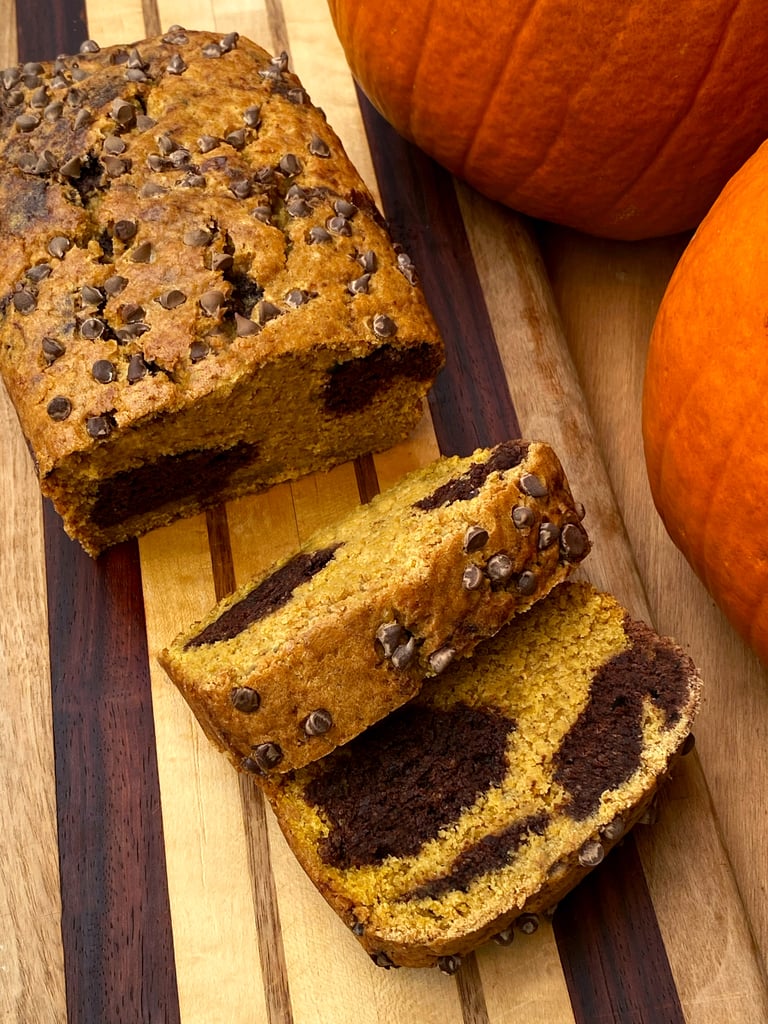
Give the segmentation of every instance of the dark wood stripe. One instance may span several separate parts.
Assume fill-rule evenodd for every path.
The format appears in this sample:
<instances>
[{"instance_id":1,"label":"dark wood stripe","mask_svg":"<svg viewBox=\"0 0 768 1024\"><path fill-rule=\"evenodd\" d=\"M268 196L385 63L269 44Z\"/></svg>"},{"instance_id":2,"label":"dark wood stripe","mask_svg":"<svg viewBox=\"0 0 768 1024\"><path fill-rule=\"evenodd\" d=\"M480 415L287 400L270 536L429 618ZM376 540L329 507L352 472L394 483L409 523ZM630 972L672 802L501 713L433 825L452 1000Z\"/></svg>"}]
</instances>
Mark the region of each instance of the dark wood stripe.
<instances>
[{"instance_id":1,"label":"dark wood stripe","mask_svg":"<svg viewBox=\"0 0 768 1024\"><path fill-rule=\"evenodd\" d=\"M523 434L506 385L506 379L464 228L452 178L394 132L358 92L385 213L393 235L409 251L419 271L425 294L447 345L447 364L429 398L439 446L443 452L467 454L477 445L486 445ZM632 840L628 838L623 848L561 904L555 919L558 947L578 1024L615 1024L618 1020L640 1024L683 1024L684 1018L643 871ZM483 997L477 970L460 988L465 1019L474 1020L474 1003Z\"/></svg>"},{"instance_id":2,"label":"dark wood stripe","mask_svg":"<svg viewBox=\"0 0 768 1024\"><path fill-rule=\"evenodd\" d=\"M367 503L380 492L380 488L373 457L370 455L365 455L356 459L354 463L355 472L359 495L362 503Z\"/></svg>"},{"instance_id":3,"label":"dark wood stripe","mask_svg":"<svg viewBox=\"0 0 768 1024\"><path fill-rule=\"evenodd\" d=\"M440 449L445 454L469 455L474 449L521 436L519 423L506 383L506 378L464 226L452 177L415 147L408 144L378 114L360 90L358 95L386 218L395 241L401 244L414 260L427 300L446 344L447 363L430 394L430 408Z\"/></svg>"},{"instance_id":4,"label":"dark wood stripe","mask_svg":"<svg viewBox=\"0 0 768 1024\"><path fill-rule=\"evenodd\" d=\"M620 1021L630 1021L634 1024L685 1024L685 1019L634 839L631 835L557 907L553 920L554 931L577 1024L613 1024Z\"/></svg>"},{"instance_id":5,"label":"dark wood stripe","mask_svg":"<svg viewBox=\"0 0 768 1024\"><path fill-rule=\"evenodd\" d=\"M145 32L148 37L158 35L165 29L169 28L169 25L162 25L158 7L157 0L142 0L142 10Z\"/></svg>"},{"instance_id":6,"label":"dark wood stripe","mask_svg":"<svg viewBox=\"0 0 768 1024\"><path fill-rule=\"evenodd\" d=\"M230 542L226 505L218 505L206 511L206 521L216 599L219 600L236 590L236 579Z\"/></svg>"},{"instance_id":7,"label":"dark wood stripe","mask_svg":"<svg viewBox=\"0 0 768 1024\"><path fill-rule=\"evenodd\" d=\"M62 929L69 1024L116 1021L176 1024L180 1019L165 861L160 797L138 544L121 545L95 562L67 538L49 502L44 502L44 519L62 911ZM83 3L66 0L53 4L24 0L16 5L20 61L51 59L60 53L74 53L88 36Z\"/></svg>"},{"instance_id":8,"label":"dark wood stripe","mask_svg":"<svg viewBox=\"0 0 768 1024\"><path fill-rule=\"evenodd\" d=\"M474 952L464 957L460 969L456 975L456 980L462 1012L463 1024L489 1024L490 1020L484 996L477 959Z\"/></svg>"},{"instance_id":9,"label":"dark wood stripe","mask_svg":"<svg viewBox=\"0 0 768 1024\"><path fill-rule=\"evenodd\" d=\"M165 861L157 761L138 547L135 542L115 547L95 562L64 534L58 517L46 500L44 518L59 849L62 901L62 929L69 1024L91 1024L95 1021L179 1022L179 1011Z\"/></svg>"}]
</instances>

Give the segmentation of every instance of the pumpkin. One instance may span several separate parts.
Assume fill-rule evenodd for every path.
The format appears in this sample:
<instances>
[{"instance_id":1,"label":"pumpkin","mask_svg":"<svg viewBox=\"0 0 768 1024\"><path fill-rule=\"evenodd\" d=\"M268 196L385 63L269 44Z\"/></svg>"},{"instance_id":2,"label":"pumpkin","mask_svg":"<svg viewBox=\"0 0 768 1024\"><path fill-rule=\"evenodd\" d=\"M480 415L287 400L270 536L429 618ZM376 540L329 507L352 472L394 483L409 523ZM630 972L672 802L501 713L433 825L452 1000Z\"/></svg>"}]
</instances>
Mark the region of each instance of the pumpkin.
<instances>
[{"instance_id":1,"label":"pumpkin","mask_svg":"<svg viewBox=\"0 0 768 1024\"><path fill-rule=\"evenodd\" d=\"M767 664L768 655L768 147L766 143L729 182L687 246L672 275L657 314L649 346L644 381L642 425L647 470L653 499L668 531L724 613Z\"/></svg>"},{"instance_id":2,"label":"pumpkin","mask_svg":"<svg viewBox=\"0 0 768 1024\"><path fill-rule=\"evenodd\" d=\"M578 0L329 0L330 12L353 75L374 106L404 136L484 194L526 214L603 236L630 239L680 232L697 224L730 177L768 135L768 22L764 0Z\"/></svg>"}]
</instances>

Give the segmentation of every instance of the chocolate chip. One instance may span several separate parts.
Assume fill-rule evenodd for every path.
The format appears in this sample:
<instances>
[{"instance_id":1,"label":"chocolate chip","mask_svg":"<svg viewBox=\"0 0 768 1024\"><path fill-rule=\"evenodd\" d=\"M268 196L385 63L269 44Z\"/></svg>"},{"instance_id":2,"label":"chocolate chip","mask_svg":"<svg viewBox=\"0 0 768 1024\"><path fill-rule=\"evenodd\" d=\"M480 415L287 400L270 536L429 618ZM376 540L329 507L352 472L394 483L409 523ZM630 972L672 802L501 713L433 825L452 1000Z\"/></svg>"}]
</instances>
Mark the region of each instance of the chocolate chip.
<instances>
[{"instance_id":1,"label":"chocolate chip","mask_svg":"<svg viewBox=\"0 0 768 1024\"><path fill-rule=\"evenodd\" d=\"M492 937L492 940L495 944L506 947L512 944L514 937L514 930L512 926L508 926Z\"/></svg>"},{"instance_id":2,"label":"chocolate chip","mask_svg":"<svg viewBox=\"0 0 768 1024\"><path fill-rule=\"evenodd\" d=\"M34 311L37 304L35 296L32 292L25 289L21 289L13 294L12 299L13 304L16 311L24 315L28 315Z\"/></svg>"},{"instance_id":3,"label":"chocolate chip","mask_svg":"<svg viewBox=\"0 0 768 1024\"><path fill-rule=\"evenodd\" d=\"M202 135L198 140L197 144L200 152L204 154L216 148L219 144L219 140L215 137L208 135Z\"/></svg>"},{"instance_id":4,"label":"chocolate chip","mask_svg":"<svg viewBox=\"0 0 768 1024\"><path fill-rule=\"evenodd\" d=\"M595 867L601 863L604 858L605 851L601 843L595 840L589 840L580 848L578 856L579 864L585 867Z\"/></svg>"},{"instance_id":5,"label":"chocolate chip","mask_svg":"<svg viewBox=\"0 0 768 1024\"><path fill-rule=\"evenodd\" d=\"M129 384L134 384L143 378L148 373L148 367L142 355L138 353L134 353L130 358L127 371L127 379Z\"/></svg>"},{"instance_id":6,"label":"chocolate chip","mask_svg":"<svg viewBox=\"0 0 768 1024\"><path fill-rule=\"evenodd\" d=\"M129 128L135 123L136 117L136 109L132 103L121 98L116 98L113 103L110 111L113 119L123 128Z\"/></svg>"},{"instance_id":7,"label":"chocolate chip","mask_svg":"<svg viewBox=\"0 0 768 1024\"><path fill-rule=\"evenodd\" d=\"M220 48L222 53L230 52L234 48L235 48L240 37L238 32L234 31L224 35L220 41Z\"/></svg>"},{"instance_id":8,"label":"chocolate chip","mask_svg":"<svg viewBox=\"0 0 768 1024\"><path fill-rule=\"evenodd\" d=\"M130 254L131 261L137 263L147 263L151 262L153 253L153 247L151 242L145 241L136 247Z\"/></svg>"},{"instance_id":9,"label":"chocolate chip","mask_svg":"<svg viewBox=\"0 0 768 1024\"><path fill-rule=\"evenodd\" d=\"M134 47L130 50L127 63L127 67L135 69L145 69L149 66L142 58L138 49Z\"/></svg>"},{"instance_id":10,"label":"chocolate chip","mask_svg":"<svg viewBox=\"0 0 768 1024\"><path fill-rule=\"evenodd\" d=\"M111 361L104 359L95 361L92 367L92 375L94 379L103 384L111 383L117 377L117 368Z\"/></svg>"},{"instance_id":11,"label":"chocolate chip","mask_svg":"<svg viewBox=\"0 0 768 1024\"><path fill-rule=\"evenodd\" d=\"M243 768L249 771L261 774L265 774L277 766L283 760L283 753L281 749L277 744L271 742L267 742L258 745L253 748L251 756L247 758L242 762Z\"/></svg>"},{"instance_id":12,"label":"chocolate chip","mask_svg":"<svg viewBox=\"0 0 768 1024\"><path fill-rule=\"evenodd\" d=\"M270 63L271 67L275 69L282 74L288 70L289 58L287 51L281 51L281 53L271 58Z\"/></svg>"},{"instance_id":13,"label":"chocolate chip","mask_svg":"<svg viewBox=\"0 0 768 1024\"><path fill-rule=\"evenodd\" d=\"M416 268L411 259L406 253L400 252L396 258L396 262L397 268L411 285L415 285L417 282Z\"/></svg>"},{"instance_id":14,"label":"chocolate chip","mask_svg":"<svg viewBox=\"0 0 768 1024\"><path fill-rule=\"evenodd\" d=\"M149 130L157 125L157 120L154 118L140 113L136 118L136 127L141 133Z\"/></svg>"},{"instance_id":15,"label":"chocolate chip","mask_svg":"<svg viewBox=\"0 0 768 1024\"><path fill-rule=\"evenodd\" d=\"M52 268L50 264L46 263L41 263L35 265L27 270L25 276L28 280L34 284L38 284L48 277L52 272Z\"/></svg>"},{"instance_id":16,"label":"chocolate chip","mask_svg":"<svg viewBox=\"0 0 768 1024\"><path fill-rule=\"evenodd\" d=\"M537 931L540 923L538 915L531 913L524 913L517 918L515 923L517 927L523 934L530 935Z\"/></svg>"},{"instance_id":17,"label":"chocolate chip","mask_svg":"<svg viewBox=\"0 0 768 1024\"><path fill-rule=\"evenodd\" d=\"M86 420L86 429L89 435L95 439L102 439L108 437L116 425L114 419L108 414L101 415L90 417Z\"/></svg>"},{"instance_id":18,"label":"chocolate chip","mask_svg":"<svg viewBox=\"0 0 768 1024\"><path fill-rule=\"evenodd\" d=\"M65 346L58 340L49 336L47 336L42 339L41 345L43 353L47 363L50 364L63 355L66 350Z\"/></svg>"},{"instance_id":19,"label":"chocolate chip","mask_svg":"<svg viewBox=\"0 0 768 1024\"><path fill-rule=\"evenodd\" d=\"M179 75L183 74L183 72L187 70L187 65L180 54L175 54L168 63L166 69L170 74Z\"/></svg>"},{"instance_id":20,"label":"chocolate chip","mask_svg":"<svg viewBox=\"0 0 768 1024\"><path fill-rule=\"evenodd\" d=\"M82 162L79 156L75 156L65 162L59 169L61 174L66 177L77 178L81 174L82 168Z\"/></svg>"},{"instance_id":21,"label":"chocolate chip","mask_svg":"<svg viewBox=\"0 0 768 1024\"><path fill-rule=\"evenodd\" d=\"M266 300L262 300L257 305L256 310L258 323L263 326L268 322L278 317L282 314L282 310L272 303Z\"/></svg>"},{"instance_id":22,"label":"chocolate chip","mask_svg":"<svg viewBox=\"0 0 768 1024\"><path fill-rule=\"evenodd\" d=\"M84 303L98 306L103 302L105 297L101 290L97 287L89 285L84 285L81 290L81 296Z\"/></svg>"},{"instance_id":23,"label":"chocolate chip","mask_svg":"<svg viewBox=\"0 0 768 1024\"><path fill-rule=\"evenodd\" d=\"M375 252L372 250L368 250L357 255L357 260L361 265L366 273L375 273L378 268L378 259Z\"/></svg>"},{"instance_id":24,"label":"chocolate chip","mask_svg":"<svg viewBox=\"0 0 768 1024\"><path fill-rule=\"evenodd\" d=\"M352 230L348 220L342 216L336 215L327 219L326 226L332 233L347 237L351 236Z\"/></svg>"},{"instance_id":25,"label":"chocolate chip","mask_svg":"<svg viewBox=\"0 0 768 1024\"><path fill-rule=\"evenodd\" d=\"M188 188L204 188L206 185L206 180L204 176L194 171L188 171L178 183L181 187Z\"/></svg>"},{"instance_id":26,"label":"chocolate chip","mask_svg":"<svg viewBox=\"0 0 768 1024\"><path fill-rule=\"evenodd\" d=\"M475 563L470 563L464 570L462 578L462 584L463 588L470 591L478 588L481 584L483 580L483 574L480 568Z\"/></svg>"},{"instance_id":27,"label":"chocolate chip","mask_svg":"<svg viewBox=\"0 0 768 1024\"><path fill-rule=\"evenodd\" d=\"M314 156L325 159L330 157L330 149L327 143L321 138L317 134L313 134L308 146L309 152Z\"/></svg>"},{"instance_id":28,"label":"chocolate chip","mask_svg":"<svg viewBox=\"0 0 768 1024\"><path fill-rule=\"evenodd\" d=\"M103 164L109 178L117 178L127 173L130 168L130 162L113 156L105 156L103 160Z\"/></svg>"},{"instance_id":29,"label":"chocolate chip","mask_svg":"<svg viewBox=\"0 0 768 1024\"><path fill-rule=\"evenodd\" d=\"M463 541L463 550L468 553L480 550L489 541L489 534L487 530L478 525L471 525L466 530Z\"/></svg>"},{"instance_id":30,"label":"chocolate chip","mask_svg":"<svg viewBox=\"0 0 768 1024\"><path fill-rule=\"evenodd\" d=\"M308 202L302 197L296 197L286 201L286 210L291 217L305 217L312 213L312 209Z\"/></svg>"},{"instance_id":31,"label":"chocolate chip","mask_svg":"<svg viewBox=\"0 0 768 1024\"><path fill-rule=\"evenodd\" d=\"M178 289L172 289L163 293L158 297L157 301L164 309L171 310L178 307L186 302L187 298L185 293Z\"/></svg>"},{"instance_id":32,"label":"chocolate chip","mask_svg":"<svg viewBox=\"0 0 768 1024\"><path fill-rule=\"evenodd\" d=\"M224 305L226 300L224 295L221 291L215 290L208 290L202 294L199 300L199 304L205 316L214 317Z\"/></svg>"},{"instance_id":33,"label":"chocolate chip","mask_svg":"<svg viewBox=\"0 0 768 1024\"><path fill-rule=\"evenodd\" d=\"M233 182L229 187L232 194L239 199L247 199L252 193L252 187L251 182L244 178Z\"/></svg>"},{"instance_id":34,"label":"chocolate chip","mask_svg":"<svg viewBox=\"0 0 768 1024\"><path fill-rule=\"evenodd\" d=\"M298 158L293 153L288 153L281 158L278 164L278 169L284 176L291 177L301 173L302 166Z\"/></svg>"},{"instance_id":35,"label":"chocolate chip","mask_svg":"<svg viewBox=\"0 0 768 1024\"><path fill-rule=\"evenodd\" d=\"M286 304L293 308L297 308L308 302L311 296L307 290L295 288L297 289L292 289L286 294L285 299Z\"/></svg>"},{"instance_id":36,"label":"chocolate chip","mask_svg":"<svg viewBox=\"0 0 768 1024\"><path fill-rule=\"evenodd\" d=\"M543 521L539 528L538 539L538 550L544 550L556 543L560 536L560 529L555 523L548 521Z\"/></svg>"},{"instance_id":37,"label":"chocolate chip","mask_svg":"<svg viewBox=\"0 0 768 1024\"><path fill-rule=\"evenodd\" d=\"M2 83L6 90L9 90L20 81L21 73L18 67L10 67L2 71Z\"/></svg>"},{"instance_id":38,"label":"chocolate chip","mask_svg":"<svg viewBox=\"0 0 768 1024\"><path fill-rule=\"evenodd\" d=\"M354 295L368 293L371 276L370 274L364 274L359 277L354 279L349 283L348 288L349 292Z\"/></svg>"},{"instance_id":39,"label":"chocolate chip","mask_svg":"<svg viewBox=\"0 0 768 1024\"><path fill-rule=\"evenodd\" d=\"M309 244L315 244L330 241L332 237L330 233L326 228L319 226L313 226L308 233L308 240Z\"/></svg>"},{"instance_id":40,"label":"chocolate chip","mask_svg":"<svg viewBox=\"0 0 768 1024\"><path fill-rule=\"evenodd\" d=\"M535 575L532 571L526 570L518 578L516 585L518 590L522 595L529 596L535 592L537 584Z\"/></svg>"},{"instance_id":41,"label":"chocolate chip","mask_svg":"<svg viewBox=\"0 0 768 1024\"><path fill-rule=\"evenodd\" d=\"M259 105L251 105L243 111L243 119L246 125L251 128L257 128L260 122L261 109Z\"/></svg>"},{"instance_id":42,"label":"chocolate chip","mask_svg":"<svg viewBox=\"0 0 768 1024\"><path fill-rule=\"evenodd\" d=\"M203 56L208 59L217 59L221 57L223 52L218 43L214 42L209 42L204 45L201 52Z\"/></svg>"},{"instance_id":43,"label":"chocolate chip","mask_svg":"<svg viewBox=\"0 0 768 1024\"><path fill-rule=\"evenodd\" d=\"M40 124L40 118L31 114L20 114L15 120L16 127L20 132L27 133L32 131Z\"/></svg>"},{"instance_id":44,"label":"chocolate chip","mask_svg":"<svg viewBox=\"0 0 768 1024\"><path fill-rule=\"evenodd\" d=\"M197 363L205 359L209 353L210 350L208 345L202 341L194 341L190 346L190 359L192 363Z\"/></svg>"},{"instance_id":45,"label":"chocolate chip","mask_svg":"<svg viewBox=\"0 0 768 1024\"><path fill-rule=\"evenodd\" d=\"M571 562L576 562L582 560L586 555L589 549L589 542L585 531L579 526L575 524L569 523L563 527L560 537L560 549L565 560Z\"/></svg>"},{"instance_id":46,"label":"chocolate chip","mask_svg":"<svg viewBox=\"0 0 768 1024\"><path fill-rule=\"evenodd\" d=\"M92 114L86 109L84 108L79 110L74 120L73 124L74 130L80 130L90 124L92 120Z\"/></svg>"},{"instance_id":47,"label":"chocolate chip","mask_svg":"<svg viewBox=\"0 0 768 1024\"><path fill-rule=\"evenodd\" d=\"M439 969L442 973L450 976L455 974L459 969L463 960L460 955L443 955L438 958L437 965Z\"/></svg>"},{"instance_id":48,"label":"chocolate chip","mask_svg":"<svg viewBox=\"0 0 768 1024\"><path fill-rule=\"evenodd\" d=\"M82 322L80 326L81 335L88 340L95 340L101 337L105 330L106 324L102 319L95 317L89 317Z\"/></svg>"},{"instance_id":49,"label":"chocolate chip","mask_svg":"<svg viewBox=\"0 0 768 1024\"><path fill-rule=\"evenodd\" d=\"M457 651L449 646L444 646L431 654L428 659L430 668L435 674L440 674L447 668L454 659Z\"/></svg>"},{"instance_id":50,"label":"chocolate chip","mask_svg":"<svg viewBox=\"0 0 768 1024\"><path fill-rule=\"evenodd\" d=\"M194 229L185 233L183 237L183 241L185 245L199 247L206 246L212 241L212 232L202 229Z\"/></svg>"},{"instance_id":51,"label":"chocolate chip","mask_svg":"<svg viewBox=\"0 0 768 1024\"><path fill-rule=\"evenodd\" d=\"M115 225L114 233L116 238L121 242L128 242L135 237L138 230L138 225L135 220L119 220Z\"/></svg>"},{"instance_id":52,"label":"chocolate chip","mask_svg":"<svg viewBox=\"0 0 768 1024\"><path fill-rule=\"evenodd\" d=\"M115 296L124 290L128 283L127 279L119 275L110 276L105 282L103 286L106 293L111 296Z\"/></svg>"},{"instance_id":53,"label":"chocolate chip","mask_svg":"<svg viewBox=\"0 0 768 1024\"><path fill-rule=\"evenodd\" d=\"M139 303L126 303L120 306L119 312L122 322L126 324L133 324L142 321L146 315L146 310Z\"/></svg>"},{"instance_id":54,"label":"chocolate chip","mask_svg":"<svg viewBox=\"0 0 768 1024\"><path fill-rule=\"evenodd\" d=\"M293 104L298 105L302 105L307 102L307 94L302 88L294 87L289 89L286 95L289 101Z\"/></svg>"},{"instance_id":55,"label":"chocolate chip","mask_svg":"<svg viewBox=\"0 0 768 1024\"><path fill-rule=\"evenodd\" d=\"M512 509L511 517L515 526L519 529L524 529L530 527L535 520L535 516L531 509L525 506L516 506Z\"/></svg>"},{"instance_id":56,"label":"chocolate chip","mask_svg":"<svg viewBox=\"0 0 768 1024\"><path fill-rule=\"evenodd\" d=\"M381 623L376 632L375 639L380 644L384 657L389 658L392 656L397 647L404 643L409 635L406 629L399 623L395 621Z\"/></svg>"},{"instance_id":57,"label":"chocolate chip","mask_svg":"<svg viewBox=\"0 0 768 1024\"><path fill-rule=\"evenodd\" d=\"M110 135L105 137L102 148L107 153L114 156L119 156L127 150L127 145L123 139L115 135Z\"/></svg>"},{"instance_id":58,"label":"chocolate chip","mask_svg":"<svg viewBox=\"0 0 768 1024\"><path fill-rule=\"evenodd\" d=\"M538 476L532 473L525 473L521 475L519 487L521 491L525 494L532 497L539 498L547 497L548 489Z\"/></svg>"},{"instance_id":59,"label":"chocolate chip","mask_svg":"<svg viewBox=\"0 0 768 1024\"><path fill-rule=\"evenodd\" d=\"M246 686L234 687L230 692L230 701L235 709L241 712L248 714L256 712L259 708L261 704L260 694L255 689Z\"/></svg>"},{"instance_id":60,"label":"chocolate chip","mask_svg":"<svg viewBox=\"0 0 768 1024\"><path fill-rule=\"evenodd\" d=\"M384 951L371 953L369 955L376 966L386 969L392 968L396 966L389 956Z\"/></svg>"},{"instance_id":61,"label":"chocolate chip","mask_svg":"<svg viewBox=\"0 0 768 1024\"><path fill-rule=\"evenodd\" d=\"M30 97L30 106L37 108L42 108L46 106L48 101L48 94L45 86L41 86L35 90Z\"/></svg>"},{"instance_id":62,"label":"chocolate chip","mask_svg":"<svg viewBox=\"0 0 768 1024\"><path fill-rule=\"evenodd\" d=\"M167 166L167 162L165 158L159 154L153 154L148 154L147 161L147 165L150 171L155 172L159 172L165 170Z\"/></svg>"},{"instance_id":63,"label":"chocolate chip","mask_svg":"<svg viewBox=\"0 0 768 1024\"><path fill-rule=\"evenodd\" d=\"M304 721L303 726L305 733L309 736L317 736L325 734L331 728L333 721L331 714L325 708L318 708L310 713Z\"/></svg>"},{"instance_id":64,"label":"chocolate chip","mask_svg":"<svg viewBox=\"0 0 768 1024\"><path fill-rule=\"evenodd\" d=\"M57 396L50 400L47 406L47 412L50 418L55 421L62 421L68 418L72 410L72 406L70 400L63 396Z\"/></svg>"},{"instance_id":65,"label":"chocolate chip","mask_svg":"<svg viewBox=\"0 0 768 1024\"><path fill-rule=\"evenodd\" d=\"M486 569L489 579L493 582L500 583L504 583L511 577L513 570L513 564L511 558L507 555L503 553L497 553L489 558Z\"/></svg>"},{"instance_id":66,"label":"chocolate chip","mask_svg":"<svg viewBox=\"0 0 768 1024\"><path fill-rule=\"evenodd\" d=\"M409 666L412 662L416 654L417 645L415 637L411 637L407 642L396 647L391 656L391 661L394 667L398 669L403 669Z\"/></svg>"},{"instance_id":67,"label":"chocolate chip","mask_svg":"<svg viewBox=\"0 0 768 1024\"><path fill-rule=\"evenodd\" d=\"M378 314L373 318L372 325L373 333L380 338L386 338L393 337L397 331L397 327L394 321L389 317L383 314Z\"/></svg>"},{"instance_id":68,"label":"chocolate chip","mask_svg":"<svg viewBox=\"0 0 768 1024\"><path fill-rule=\"evenodd\" d=\"M235 314L236 334L239 337L251 336L260 332L260 328L258 324L252 320L236 312Z\"/></svg>"},{"instance_id":69,"label":"chocolate chip","mask_svg":"<svg viewBox=\"0 0 768 1024\"><path fill-rule=\"evenodd\" d=\"M228 253L224 253L214 252L211 257L211 269L223 273L227 272L232 269L234 262L233 256Z\"/></svg>"},{"instance_id":70,"label":"chocolate chip","mask_svg":"<svg viewBox=\"0 0 768 1024\"><path fill-rule=\"evenodd\" d=\"M63 236L54 236L48 245L48 251L50 255L58 259L63 259L65 254L72 247L72 242L67 238Z\"/></svg>"},{"instance_id":71,"label":"chocolate chip","mask_svg":"<svg viewBox=\"0 0 768 1024\"><path fill-rule=\"evenodd\" d=\"M63 115L63 104L59 101L53 101L46 106L43 112L43 117L46 121L51 123L56 121ZM71 161L67 161L68 164Z\"/></svg>"},{"instance_id":72,"label":"chocolate chip","mask_svg":"<svg viewBox=\"0 0 768 1024\"><path fill-rule=\"evenodd\" d=\"M189 40L185 30L181 25L174 24L169 29L167 33L162 37L163 42L174 45L183 45L187 44Z\"/></svg>"},{"instance_id":73,"label":"chocolate chip","mask_svg":"<svg viewBox=\"0 0 768 1024\"><path fill-rule=\"evenodd\" d=\"M355 216L359 209L351 202L343 198L339 198L333 204L336 214L350 221Z\"/></svg>"},{"instance_id":74,"label":"chocolate chip","mask_svg":"<svg viewBox=\"0 0 768 1024\"><path fill-rule=\"evenodd\" d=\"M625 833L625 824L621 816L617 815L612 821L607 823L601 830L601 835L609 842L613 842L620 838Z\"/></svg>"}]
</instances>

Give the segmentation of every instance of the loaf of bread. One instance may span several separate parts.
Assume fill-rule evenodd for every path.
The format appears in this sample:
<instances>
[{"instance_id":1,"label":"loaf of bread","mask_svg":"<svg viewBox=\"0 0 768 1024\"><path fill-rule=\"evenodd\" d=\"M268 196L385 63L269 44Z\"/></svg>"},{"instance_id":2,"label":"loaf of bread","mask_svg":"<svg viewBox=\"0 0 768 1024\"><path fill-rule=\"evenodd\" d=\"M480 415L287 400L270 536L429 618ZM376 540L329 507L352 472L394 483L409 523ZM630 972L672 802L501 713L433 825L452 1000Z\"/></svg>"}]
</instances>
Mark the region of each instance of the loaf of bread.
<instances>
[{"instance_id":1,"label":"loaf of bread","mask_svg":"<svg viewBox=\"0 0 768 1024\"><path fill-rule=\"evenodd\" d=\"M274 58L244 38L173 28L162 37L104 50L88 41L75 56L11 67L2 72L0 154L0 370L36 464L43 494L51 498L69 533L94 555L106 546L217 502L390 446L408 435L423 411L423 398L443 360L442 345L406 254L393 245L373 199L320 110L314 107L283 55Z\"/></svg>"},{"instance_id":2,"label":"loaf of bread","mask_svg":"<svg viewBox=\"0 0 768 1024\"><path fill-rule=\"evenodd\" d=\"M628 616L615 600L582 582L568 581L477 648L473 658L452 664L440 677L427 681L414 699L329 756L298 771L262 780L286 839L309 876L379 966L438 966L449 974L459 967L462 956L490 938L509 943L516 928L529 929L593 868L643 814L676 757L691 745L690 729L700 698L700 679L689 658L676 645Z\"/></svg>"},{"instance_id":3,"label":"loaf of bread","mask_svg":"<svg viewBox=\"0 0 768 1024\"><path fill-rule=\"evenodd\" d=\"M240 768L261 775L287 771L323 756L416 694L425 677L442 673L451 662L469 656L478 642L566 578L588 553L589 542L560 463L548 444L515 440L469 456L443 458L402 478L396 485L313 537L298 554L274 565L217 605L203 620L186 630L160 655L160 661L187 700L208 736Z\"/></svg>"}]
</instances>

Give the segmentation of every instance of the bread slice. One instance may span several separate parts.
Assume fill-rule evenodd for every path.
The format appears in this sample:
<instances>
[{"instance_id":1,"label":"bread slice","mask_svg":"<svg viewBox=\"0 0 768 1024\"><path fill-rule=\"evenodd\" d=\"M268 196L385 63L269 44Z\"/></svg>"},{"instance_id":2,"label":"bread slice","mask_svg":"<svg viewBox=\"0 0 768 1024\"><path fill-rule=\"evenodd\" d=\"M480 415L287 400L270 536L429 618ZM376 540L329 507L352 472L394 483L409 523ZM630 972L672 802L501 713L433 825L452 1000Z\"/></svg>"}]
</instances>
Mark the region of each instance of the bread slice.
<instances>
[{"instance_id":1,"label":"bread slice","mask_svg":"<svg viewBox=\"0 0 768 1024\"><path fill-rule=\"evenodd\" d=\"M42 492L51 499L69 533L93 556L107 546L221 501L391 446L409 434L423 414L423 399L443 361L443 346L407 255L395 247L369 190L345 153L341 142L288 66L287 55L273 56L237 33L194 32L175 27L161 37L101 49L89 41L78 54L4 69L0 98L0 234L0 370L38 470Z\"/></svg>"},{"instance_id":2,"label":"bread slice","mask_svg":"<svg viewBox=\"0 0 768 1024\"><path fill-rule=\"evenodd\" d=\"M286 771L321 757L412 697L427 676L439 674L453 661L470 655L477 643L566 578L589 552L589 539L580 521L583 511L573 500L562 466L550 446L540 442L513 441L464 457L443 458L404 477L398 484L311 539L303 550L248 582L183 633L160 656L161 663L186 698L209 737L242 769L260 774Z\"/></svg>"},{"instance_id":3,"label":"bread slice","mask_svg":"<svg viewBox=\"0 0 768 1024\"><path fill-rule=\"evenodd\" d=\"M702 684L692 662L676 645L630 617L615 599L582 582L565 582L476 650L474 658L453 664L438 678L428 681L413 700L329 756L298 771L262 781L285 837L313 882L379 966L439 966L449 974L459 966L462 955L494 936L507 937L517 918L549 909L595 865L641 816L679 753L686 750Z\"/></svg>"}]
</instances>

